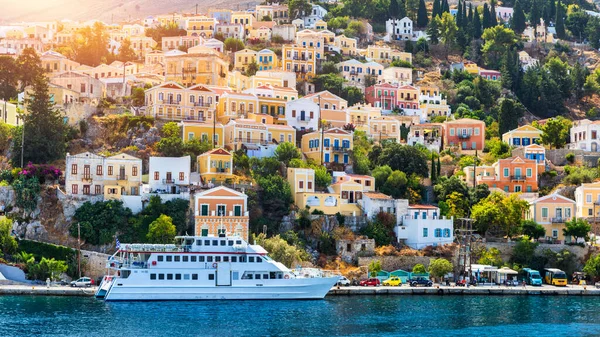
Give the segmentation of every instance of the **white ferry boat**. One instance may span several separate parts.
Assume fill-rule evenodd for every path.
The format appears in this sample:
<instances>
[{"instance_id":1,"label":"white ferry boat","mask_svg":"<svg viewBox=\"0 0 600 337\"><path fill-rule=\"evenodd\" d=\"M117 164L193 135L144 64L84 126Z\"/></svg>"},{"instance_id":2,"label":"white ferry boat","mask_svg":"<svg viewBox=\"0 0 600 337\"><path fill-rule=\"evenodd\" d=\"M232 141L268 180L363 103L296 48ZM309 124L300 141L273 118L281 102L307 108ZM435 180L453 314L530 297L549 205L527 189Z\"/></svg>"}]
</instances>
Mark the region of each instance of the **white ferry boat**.
<instances>
[{"instance_id":1,"label":"white ferry boat","mask_svg":"<svg viewBox=\"0 0 600 337\"><path fill-rule=\"evenodd\" d=\"M280 299L322 299L338 280L339 275L318 270L291 270L282 264L269 258L265 249L258 245L250 245L238 236L184 236L176 238L177 244L158 245L154 244L121 244L121 248L108 260L107 267L111 272L111 277L105 277L97 296L109 301L155 300Z\"/></svg>"}]
</instances>

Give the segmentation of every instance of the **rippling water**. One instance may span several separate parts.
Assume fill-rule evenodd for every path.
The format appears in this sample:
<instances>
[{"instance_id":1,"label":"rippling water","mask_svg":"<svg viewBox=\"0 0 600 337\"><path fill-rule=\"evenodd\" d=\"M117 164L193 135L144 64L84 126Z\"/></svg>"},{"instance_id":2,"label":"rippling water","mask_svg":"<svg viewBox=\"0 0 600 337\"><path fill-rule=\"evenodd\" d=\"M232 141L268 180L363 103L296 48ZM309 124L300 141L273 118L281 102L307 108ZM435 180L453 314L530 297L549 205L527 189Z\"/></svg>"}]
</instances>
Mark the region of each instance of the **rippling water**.
<instances>
[{"instance_id":1,"label":"rippling water","mask_svg":"<svg viewBox=\"0 0 600 337\"><path fill-rule=\"evenodd\" d=\"M206 302L153 302L107 303L90 298L68 297L28 297L0 296L0 336L24 336L39 335L74 336L245 336L437 336L600 336L600 297L558 297L524 296L520 297L448 296L329 297L322 301L228 301Z\"/></svg>"}]
</instances>

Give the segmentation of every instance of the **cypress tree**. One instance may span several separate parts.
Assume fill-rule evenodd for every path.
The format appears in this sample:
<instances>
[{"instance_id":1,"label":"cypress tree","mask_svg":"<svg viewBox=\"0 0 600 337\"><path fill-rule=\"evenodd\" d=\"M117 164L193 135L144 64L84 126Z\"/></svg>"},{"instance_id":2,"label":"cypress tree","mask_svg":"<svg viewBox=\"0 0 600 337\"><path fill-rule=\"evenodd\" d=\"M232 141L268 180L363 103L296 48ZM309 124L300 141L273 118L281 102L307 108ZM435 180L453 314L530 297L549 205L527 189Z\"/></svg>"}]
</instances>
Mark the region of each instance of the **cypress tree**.
<instances>
[{"instance_id":1,"label":"cypress tree","mask_svg":"<svg viewBox=\"0 0 600 337\"><path fill-rule=\"evenodd\" d=\"M467 16L466 3L463 2L461 18L462 22L464 28L468 28L467 27L470 22L470 21L467 20Z\"/></svg>"},{"instance_id":2,"label":"cypress tree","mask_svg":"<svg viewBox=\"0 0 600 337\"><path fill-rule=\"evenodd\" d=\"M540 22L541 12L540 10L538 1L534 0L532 2L532 6L530 14L530 24L534 27L534 31Z\"/></svg>"},{"instance_id":3,"label":"cypress tree","mask_svg":"<svg viewBox=\"0 0 600 337\"><path fill-rule=\"evenodd\" d=\"M472 4L469 4L469 8L468 15L467 19L469 23L472 23L473 17L473 11Z\"/></svg>"},{"instance_id":4,"label":"cypress tree","mask_svg":"<svg viewBox=\"0 0 600 337\"><path fill-rule=\"evenodd\" d=\"M390 0L390 5L389 12L392 18L398 18L399 10L399 5L397 0Z\"/></svg>"},{"instance_id":5,"label":"cypress tree","mask_svg":"<svg viewBox=\"0 0 600 337\"><path fill-rule=\"evenodd\" d=\"M437 171L435 167L435 162L433 153L432 152L431 159L431 170L430 177L433 183L436 179L436 175L435 175Z\"/></svg>"},{"instance_id":6,"label":"cypress tree","mask_svg":"<svg viewBox=\"0 0 600 337\"><path fill-rule=\"evenodd\" d=\"M414 45L412 41L408 40L406 41L405 42L405 52L413 54L414 52Z\"/></svg>"},{"instance_id":7,"label":"cypress tree","mask_svg":"<svg viewBox=\"0 0 600 337\"><path fill-rule=\"evenodd\" d=\"M450 12L450 10L449 5L447 0L443 0L442 5L442 11L441 11L442 13L446 12ZM441 13L440 14L441 16Z\"/></svg>"},{"instance_id":8,"label":"cypress tree","mask_svg":"<svg viewBox=\"0 0 600 337\"><path fill-rule=\"evenodd\" d=\"M556 16L555 27L558 39L564 39L566 36L564 20L563 8L561 3L560 0L559 0L557 5L556 8Z\"/></svg>"},{"instance_id":9,"label":"cypress tree","mask_svg":"<svg viewBox=\"0 0 600 337\"><path fill-rule=\"evenodd\" d=\"M438 154L437 163L437 177L439 178L441 175L441 166L440 157Z\"/></svg>"},{"instance_id":10,"label":"cypress tree","mask_svg":"<svg viewBox=\"0 0 600 337\"><path fill-rule=\"evenodd\" d=\"M549 0L549 4L548 9L549 7L549 13L551 20L555 20L554 19L556 16L556 4L554 0Z\"/></svg>"},{"instance_id":11,"label":"cypress tree","mask_svg":"<svg viewBox=\"0 0 600 337\"><path fill-rule=\"evenodd\" d=\"M496 12L495 8L495 4L492 0L490 8L490 14L491 26L494 27L498 25L497 15Z\"/></svg>"},{"instance_id":12,"label":"cypress tree","mask_svg":"<svg viewBox=\"0 0 600 337\"><path fill-rule=\"evenodd\" d=\"M490 16L489 7L487 3L485 3L483 7L483 12L482 29L484 30L491 27L491 20Z\"/></svg>"},{"instance_id":13,"label":"cypress tree","mask_svg":"<svg viewBox=\"0 0 600 337\"><path fill-rule=\"evenodd\" d=\"M473 12L473 37L477 39L479 39L481 37L482 33L482 26L480 16L476 8Z\"/></svg>"},{"instance_id":14,"label":"cypress tree","mask_svg":"<svg viewBox=\"0 0 600 337\"><path fill-rule=\"evenodd\" d=\"M435 45L439 43L439 26L438 24L439 20L439 16L435 16L437 17L432 18L427 29L427 33L430 39L431 44Z\"/></svg>"},{"instance_id":15,"label":"cypress tree","mask_svg":"<svg viewBox=\"0 0 600 337\"><path fill-rule=\"evenodd\" d=\"M463 23L462 16L462 4L460 0L458 2L457 14L456 12L455 21L458 28L462 27L462 21Z\"/></svg>"},{"instance_id":16,"label":"cypress tree","mask_svg":"<svg viewBox=\"0 0 600 337\"><path fill-rule=\"evenodd\" d=\"M420 27L426 27L428 23L428 19L426 6L424 0L420 0L419 5L417 16L417 26Z\"/></svg>"},{"instance_id":17,"label":"cypress tree","mask_svg":"<svg viewBox=\"0 0 600 337\"><path fill-rule=\"evenodd\" d=\"M433 4L432 15L432 19L441 14L441 7L440 0L434 0Z\"/></svg>"},{"instance_id":18,"label":"cypress tree","mask_svg":"<svg viewBox=\"0 0 600 337\"><path fill-rule=\"evenodd\" d=\"M542 11L542 17L546 26L547 25L550 23L550 13L549 9L547 5L544 5Z\"/></svg>"},{"instance_id":19,"label":"cypress tree","mask_svg":"<svg viewBox=\"0 0 600 337\"><path fill-rule=\"evenodd\" d=\"M398 5L399 6L398 13L398 18L401 19L407 16L406 13L406 7L405 0L399 0Z\"/></svg>"},{"instance_id":20,"label":"cypress tree","mask_svg":"<svg viewBox=\"0 0 600 337\"><path fill-rule=\"evenodd\" d=\"M516 0L515 5L513 11L513 15L511 25L511 27L516 33L521 34L524 30L526 27L526 21L525 14L521 6L520 0Z\"/></svg>"}]
</instances>

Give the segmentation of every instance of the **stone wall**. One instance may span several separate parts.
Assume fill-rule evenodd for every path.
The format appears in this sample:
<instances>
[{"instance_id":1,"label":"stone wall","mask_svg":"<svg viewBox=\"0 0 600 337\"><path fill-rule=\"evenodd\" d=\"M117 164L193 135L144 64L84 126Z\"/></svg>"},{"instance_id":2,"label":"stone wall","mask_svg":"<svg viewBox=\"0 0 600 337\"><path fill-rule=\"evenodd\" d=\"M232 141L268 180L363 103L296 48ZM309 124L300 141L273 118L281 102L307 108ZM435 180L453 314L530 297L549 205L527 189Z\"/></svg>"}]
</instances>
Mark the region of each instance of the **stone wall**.
<instances>
[{"instance_id":1,"label":"stone wall","mask_svg":"<svg viewBox=\"0 0 600 337\"><path fill-rule=\"evenodd\" d=\"M110 255L97 252L81 250L82 266L82 275L84 275L96 279L102 277L106 274L106 264L107 260Z\"/></svg>"},{"instance_id":2,"label":"stone wall","mask_svg":"<svg viewBox=\"0 0 600 337\"><path fill-rule=\"evenodd\" d=\"M392 271L400 269L407 271L412 271L414 265L418 264L422 264L426 267L428 266L431 260L435 259L434 257L416 256L375 256L371 257L358 257L358 266L368 266L372 261L379 260L381 263L382 270L388 271Z\"/></svg>"},{"instance_id":3,"label":"stone wall","mask_svg":"<svg viewBox=\"0 0 600 337\"><path fill-rule=\"evenodd\" d=\"M576 163L582 163L590 167L598 167L598 160L600 157L600 152L594 152L586 151L575 149L546 149L546 158L551 161L553 165L559 166L563 166L569 164L566 159L566 155L569 153L573 153L575 155L575 159ZM514 150L512 155L516 155Z\"/></svg>"},{"instance_id":4,"label":"stone wall","mask_svg":"<svg viewBox=\"0 0 600 337\"><path fill-rule=\"evenodd\" d=\"M554 252L558 252L564 249L568 250L576 256L578 260L583 261L586 256L590 253L590 250L597 251L596 247L589 246L581 247L581 246L558 244L550 244L540 243L536 249L537 255L547 249L549 249ZM512 254L516 242L489 242L485 244L488 249L492 248L496 248L500 251L502 259L505 261L509 260Z\"/></svg>"}]
</instances>

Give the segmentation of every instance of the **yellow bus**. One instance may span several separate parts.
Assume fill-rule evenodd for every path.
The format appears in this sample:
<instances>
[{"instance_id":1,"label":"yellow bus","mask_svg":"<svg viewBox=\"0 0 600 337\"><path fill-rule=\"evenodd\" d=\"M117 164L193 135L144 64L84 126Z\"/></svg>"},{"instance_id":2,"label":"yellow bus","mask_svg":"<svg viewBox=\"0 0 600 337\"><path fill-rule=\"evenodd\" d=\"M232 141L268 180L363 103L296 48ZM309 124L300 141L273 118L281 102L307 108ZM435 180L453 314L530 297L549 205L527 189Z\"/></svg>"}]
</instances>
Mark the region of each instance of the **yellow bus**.
<instances>
[{"instance_id":1,"label":"yellow bus","mask_svg":"<svg viewBox=\"0 0 600 337\"><path fill-rule=\"evenodd\" d=\"M553 268L546 268L545 271L545 275L544 279L546 284L557 286L567 286L567 277L565 272L559 269Z\"/></svg>"}]
</instances>

